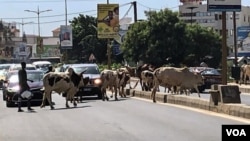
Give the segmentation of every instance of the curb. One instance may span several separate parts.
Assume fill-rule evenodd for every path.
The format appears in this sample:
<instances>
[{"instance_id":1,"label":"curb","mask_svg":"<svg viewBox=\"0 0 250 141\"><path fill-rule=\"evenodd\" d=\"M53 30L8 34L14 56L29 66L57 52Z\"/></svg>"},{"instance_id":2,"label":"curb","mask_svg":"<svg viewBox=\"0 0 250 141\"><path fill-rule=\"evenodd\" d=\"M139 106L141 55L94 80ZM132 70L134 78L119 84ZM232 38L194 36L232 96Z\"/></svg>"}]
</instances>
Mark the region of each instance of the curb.
<instances>
[{"instance_id":1,"label":"curb","mask_svg":"<svg viewBox=\"0 0 250 141\"><path fill-rule=\"evenodd\" d=\"M238 117L247 118L245 119L250 119L250 106L249 106L245 104L227 104L219 103L216 107L213 103L206 99L199 98L186 96L187 95L176 95L168 94L161 92L157 92L155 97L157 102L165 103L176 104L191 107L206 110L214 112L221 113ZM132 96L148 99L151 99L151 93L153 92L148 92L131 89L127 89L127 94L128 94ZM249 91L250 93L250 89L248 89ZM240 90L242 89L239 90L242 92L244 92Z\"/></svg>"}]
</instances>

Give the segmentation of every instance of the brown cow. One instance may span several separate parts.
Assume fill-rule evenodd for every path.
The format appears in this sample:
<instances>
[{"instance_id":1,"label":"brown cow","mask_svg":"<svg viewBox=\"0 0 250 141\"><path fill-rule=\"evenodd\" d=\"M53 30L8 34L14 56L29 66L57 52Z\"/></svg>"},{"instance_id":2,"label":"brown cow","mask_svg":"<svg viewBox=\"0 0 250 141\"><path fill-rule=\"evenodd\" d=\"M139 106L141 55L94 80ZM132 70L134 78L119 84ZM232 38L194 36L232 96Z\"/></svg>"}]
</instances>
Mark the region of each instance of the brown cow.
<instances>
[{"instance_id":1,"label":"brown cow","mask_svg":"<svg viewBox=\"0 0 250 141\"><path fill-rule=\"evenodd\" d=\"M172 86L176 86L181 88L180 90L184 89L195 88L197 92L199 97L200 97L199 91L197 86L204 83L202 76L199 73L195 74L191 72L190 72L188 68L184 68L166 67L159 67L161 68L157 68L154 72L154 85L151 97L153 100L153 102L156 102L155 98L155 94L158 87L161 86L165 86L167 85Z\"/></svg>"}]
</instances>

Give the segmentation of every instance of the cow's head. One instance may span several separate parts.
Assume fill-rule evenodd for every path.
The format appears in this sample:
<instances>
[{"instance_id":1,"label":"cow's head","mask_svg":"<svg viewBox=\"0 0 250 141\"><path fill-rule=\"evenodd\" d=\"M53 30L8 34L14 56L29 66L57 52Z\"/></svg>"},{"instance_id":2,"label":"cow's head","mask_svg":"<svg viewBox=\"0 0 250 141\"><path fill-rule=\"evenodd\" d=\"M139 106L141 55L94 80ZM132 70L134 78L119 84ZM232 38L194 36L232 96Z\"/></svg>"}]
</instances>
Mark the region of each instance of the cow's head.
<instances>
[{"instance_id":1,"label":"cow's head","mask_svg":"<svg viewBox=\"0 0 250 141\"><path fill-rule=\"evenodd\" d=\"M86 69L82 72L79 74L76 73L72 68L68 68L67 71L70 77L70 79L74 85L74 86L79 88L80 87L87 85L89 81L89 78L84 78L83 74L88 70Z\"/></svg>"}]
</instances>

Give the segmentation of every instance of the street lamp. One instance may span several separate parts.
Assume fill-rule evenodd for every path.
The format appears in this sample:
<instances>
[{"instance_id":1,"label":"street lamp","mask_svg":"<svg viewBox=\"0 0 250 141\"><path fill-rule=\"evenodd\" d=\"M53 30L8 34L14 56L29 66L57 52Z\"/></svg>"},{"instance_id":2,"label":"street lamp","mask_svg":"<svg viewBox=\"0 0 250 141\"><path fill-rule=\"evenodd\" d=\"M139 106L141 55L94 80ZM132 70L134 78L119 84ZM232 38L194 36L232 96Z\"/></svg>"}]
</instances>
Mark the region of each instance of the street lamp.
<instances>
[{"instance_id":1,"label":"street lamp","mask_svg":"<svg viewBox=\"0 0 250 141\"><path fill-rule=\"evenodd\" d=\"M193 7L195 6L191 7L188 7L186 8L191 10L191 24L192 26L192 21L193 13L193 9L197 8L199 7Z\"/></svg>"},{"instance_id":2,"label":"street lamp","mask_svg":"<svg viewBox=\"0 0 250 141\"><path fill-rule=\"evenodd\" d=\"M38 35L40 38L40 13L52 11L51 9L40 11L39 9L39 5L37 11L29 10L23 10L27 12L32 12L37 14L38 16Z\"/></svg>"}]
</instances>

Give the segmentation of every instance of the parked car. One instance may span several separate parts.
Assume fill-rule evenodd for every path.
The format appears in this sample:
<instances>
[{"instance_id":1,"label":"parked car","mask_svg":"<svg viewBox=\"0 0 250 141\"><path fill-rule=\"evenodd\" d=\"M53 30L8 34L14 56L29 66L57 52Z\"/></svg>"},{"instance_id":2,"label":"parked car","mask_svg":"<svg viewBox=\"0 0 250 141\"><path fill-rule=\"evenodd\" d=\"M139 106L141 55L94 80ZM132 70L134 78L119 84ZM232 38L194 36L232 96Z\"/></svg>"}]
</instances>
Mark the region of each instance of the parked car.
<instances>
[{"instance_id":1,"label":"parked car","mask_svg":"<svg viewBox=\"0 0 250 141\"><path fill-rule=\"evenodd\" d=\"M31 64L34 65L36 68L37 69L43 70L44 72L48 71L48 67L53 65L52 64L52 63L48 61L36 61Z\"/></svg>"},{"instance_id":2,"label":"parked car","mask_svg":"<svg viewBox=\"0 0 250 141\"><path fill-rule=\"evenodd\" d=\"M21 64L19 63L17 64L12 64L9 69L9 71L20 70L21 68ZM26 64L26 70L36 70L36 67L32 64Z\"/></svg>"},{"instance_id":3,"label":"parked car","mask_svg":"<svg viewBox=\"0 0 250 141\"><path fill-rule=\"evenodd\" d=\"M17 70L13 71L8 72L5 83L3 89L3 100L7 101L6 102L6 106L8 107L12 107L16 105L18 100L19 89L18 72ZM42 70L27 70L27 77L29 80L33 80L33 82L29 82L28 80L28 84L33 95L32 100L31 102L34 103L41 104L43 97L43 91L41 90L43 87L43 82L42 80L44 73ZM23 99L22 102L26 102L27 100L28 99Z\"/></svg>"},{"instance_id":4,"label":"parked car","mask_svg":"<svg viewBox=\"0 0 250 141\"><path fill-rule=\"evenodd\" d=\"M203 76L204 80L204 85L198 86L199 91L202 92L206 89L210 89L211 87L211 85L216 84L222 84L222 76L218 69L207 67L191 67L190 70L192 72L202 73L200 74Z\"/></svg>"},{"instance_id":5,"label":"parked car","mask_svg":"<svg viewBox=\"0 0 250 141\"><path fill-rule=\"evenodd\" d=\"M79 91L76 95L77 96L81 96L79 97L86 96L95 96L95 95L99 98L97 99L102 99L101 88L101 84L100 73L99 68L97 64L72 64L67 67L69 67L73 68L75 72L79 74L80 73L87 69L85 73L83 75L84 78L89 77L90 81L90 84L86 85L88 86L81 87Z\"/></svg>"}]
</instances>

